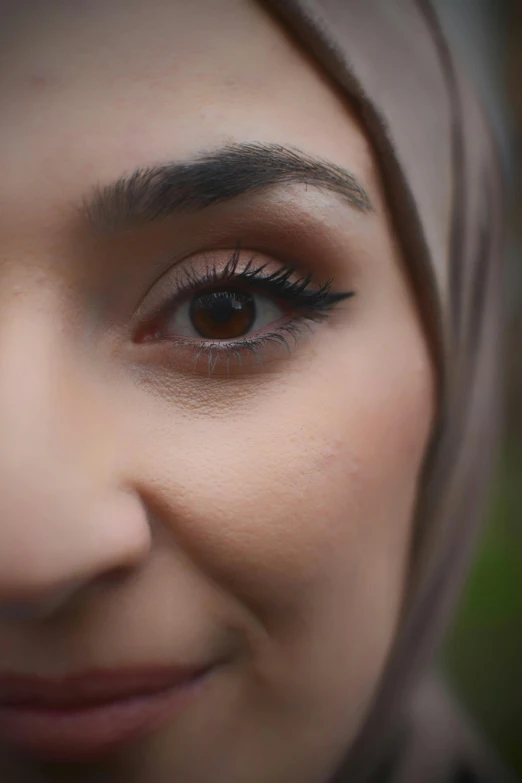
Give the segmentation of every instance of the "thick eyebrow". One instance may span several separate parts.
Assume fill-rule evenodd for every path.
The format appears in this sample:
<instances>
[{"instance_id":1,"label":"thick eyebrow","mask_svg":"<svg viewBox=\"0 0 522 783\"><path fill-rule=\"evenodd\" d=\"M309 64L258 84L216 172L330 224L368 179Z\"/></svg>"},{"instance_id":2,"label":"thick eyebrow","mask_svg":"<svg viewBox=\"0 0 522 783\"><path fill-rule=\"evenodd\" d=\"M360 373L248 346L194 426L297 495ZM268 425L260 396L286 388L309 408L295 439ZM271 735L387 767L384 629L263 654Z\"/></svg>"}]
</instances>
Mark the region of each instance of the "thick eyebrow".
<instances>
[{"instance_id":1,"label":"thick eyebrow","mask_svg":"<svg viewBox=\"0 0 522 783\"><path fill-rule=\"evenodd\" d=\"M175 162L139 168L108 185L97 185L82 201L80 211L95 231L105 233L159 220L176 213L200 211L214 204L230 200L241 195L273 186L297 183L332 192L353 208L364 213L374 211L366 190L354 175L334 163L307 155L297 149L275 144L253 143L240 143L225 146L209 152L205 152L190 161Z\"/></svg>"}]
</instances>

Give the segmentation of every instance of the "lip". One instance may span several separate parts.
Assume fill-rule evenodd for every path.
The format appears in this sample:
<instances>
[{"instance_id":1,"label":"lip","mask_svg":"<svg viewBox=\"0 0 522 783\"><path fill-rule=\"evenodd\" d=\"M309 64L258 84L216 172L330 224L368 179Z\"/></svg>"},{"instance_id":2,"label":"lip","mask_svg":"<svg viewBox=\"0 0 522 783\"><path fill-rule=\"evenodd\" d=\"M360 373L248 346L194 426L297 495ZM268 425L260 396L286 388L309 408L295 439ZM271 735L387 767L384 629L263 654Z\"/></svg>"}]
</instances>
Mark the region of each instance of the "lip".
<instances>
[{"instance_id":1,"label":"lip","mask_svg":"<svg viewBox=\"0 0 522 783\"><path fill-rule=\"evenodd\" d=\"M215 666L141 669L113 671L106 670L53 679L14 675L0 676L0 740L29 754L54 760L86 760L100 757L152 731L162 723L178 714L196 695Z\"/></svg>"}]
</instances>

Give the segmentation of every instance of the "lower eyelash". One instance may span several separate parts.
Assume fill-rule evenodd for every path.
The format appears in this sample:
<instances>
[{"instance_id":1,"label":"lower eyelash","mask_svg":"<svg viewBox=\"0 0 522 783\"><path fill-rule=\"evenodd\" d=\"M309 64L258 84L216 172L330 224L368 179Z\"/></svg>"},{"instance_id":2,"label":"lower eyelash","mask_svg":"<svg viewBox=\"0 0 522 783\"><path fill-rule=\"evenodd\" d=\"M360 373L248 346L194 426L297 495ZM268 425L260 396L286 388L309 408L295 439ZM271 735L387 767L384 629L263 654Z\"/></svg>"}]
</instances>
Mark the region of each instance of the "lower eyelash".
<instances>
[{"instance_id":1,"label":"lower eyelash","mask_svg":"<svg viewBox=\"0 0 522 783\"><path fill-rule=\"evenodd\" d=\"M328 311L296 316L290 321L272 332L255 337L229 342L192 341L185 338L169 338L170 343L196 348L197 352L194 360L193 369L195 373L197 364L203 352L207 355L209 378L211 375L220 357L225 357L227 364L227 373L230 372L230 360L235 358L238 368L242 366L243 359L242 352L247 351L254 357L259 367L262 367L262 350L266 344L273 343L285 347L288 353L291 354L291 348L288 342L287 336L292 337L294 342L294 346L298 344L298 339L305 329L312 329L310 321L316 322L323 321L328 315Z\"/></svg>"}]
</instances>

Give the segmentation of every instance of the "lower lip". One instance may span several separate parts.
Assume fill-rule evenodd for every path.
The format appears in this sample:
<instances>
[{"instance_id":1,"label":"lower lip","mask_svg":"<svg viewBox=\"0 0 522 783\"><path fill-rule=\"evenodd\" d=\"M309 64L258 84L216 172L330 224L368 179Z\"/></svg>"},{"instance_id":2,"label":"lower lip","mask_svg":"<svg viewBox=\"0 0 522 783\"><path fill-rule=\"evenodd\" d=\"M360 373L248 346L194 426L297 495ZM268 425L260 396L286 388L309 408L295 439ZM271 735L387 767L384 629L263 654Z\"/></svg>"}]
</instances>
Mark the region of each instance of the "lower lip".
<instances>
[{"instance_id":1,"label":"lower lip","mask_svg":"<svg viewBox=\"0 0 522 783\"><path fill-rule=\"evenodd\" d=\"M0 740L31 755L55 761L79 761L99 758L138 738L151 732L165 721L175 716L194 698L209 675L208 672L184 683L163 691L123 699L110 703L81 708L56 709L36 707L0 707Z\"/></svg>"}]
</instances>

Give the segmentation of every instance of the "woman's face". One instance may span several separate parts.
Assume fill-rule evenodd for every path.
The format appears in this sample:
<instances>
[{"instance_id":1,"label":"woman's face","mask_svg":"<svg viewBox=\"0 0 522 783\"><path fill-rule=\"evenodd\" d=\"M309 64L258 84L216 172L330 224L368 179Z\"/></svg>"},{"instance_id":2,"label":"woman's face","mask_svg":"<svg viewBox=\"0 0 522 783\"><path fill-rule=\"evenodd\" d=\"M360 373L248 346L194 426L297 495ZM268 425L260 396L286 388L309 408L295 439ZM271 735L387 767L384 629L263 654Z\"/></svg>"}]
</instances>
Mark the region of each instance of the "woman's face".
<instances>
[{"instance_id":1,"label":"woman's face","mask_svg":"<svg viewBox=\"0 0 522 783\"><path fill-rule=\"evenodd\" d=\"M403 593L416 488L433 416L433 372L420 321L400 258L370 145L350 108L262 5L244 0L127 0L39 3L25 0L2 7L0 118L0 674L59 676L101 669L184 666L212 667L183 701L126 743L88 752L71 739L59 750L20 747L1 738L3 766L24 781L54 780L59 768L96 773L94 779L142 782L323 783L350 744L367 713L395 633Z\"/></svg>"}]
</instances>

